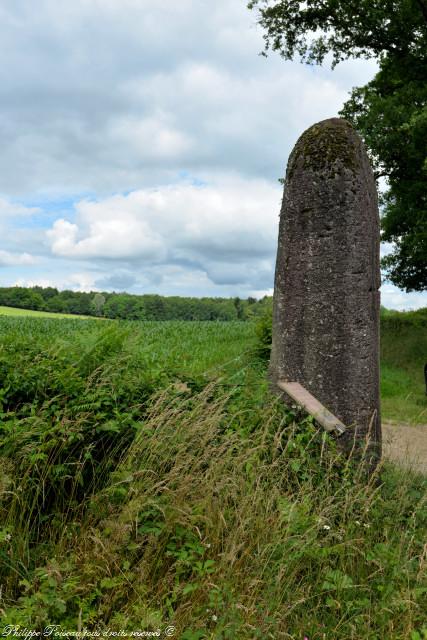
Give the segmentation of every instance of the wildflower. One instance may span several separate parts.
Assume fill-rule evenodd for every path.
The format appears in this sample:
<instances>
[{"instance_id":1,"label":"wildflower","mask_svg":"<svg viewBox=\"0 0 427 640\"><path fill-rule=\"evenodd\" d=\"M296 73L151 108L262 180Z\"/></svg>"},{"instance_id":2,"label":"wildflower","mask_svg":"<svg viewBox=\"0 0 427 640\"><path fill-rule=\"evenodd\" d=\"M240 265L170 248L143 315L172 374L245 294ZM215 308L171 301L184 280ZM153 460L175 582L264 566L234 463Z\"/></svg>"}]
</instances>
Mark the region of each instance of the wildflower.
<instances>
[{"instance_id":1,"label":"wildflower","mask_svg":"<svg viewBox=\"0 0 427 640\"><path fill-rule=\"evenodd\" d=\"M329 531L331 528L329 525L323 525L323 529Z\"/></svg>"},{"instance_id":2,"label":"wildflower","mask_svg":"<svg viewBox=\"0 0 427 640\"><path fill-rule=\"evenodd\" d=\"M212 616L212 620L215 622L217 622L218 618L215 614L213 615Z\"/></svg>"},{"instance_id":3,"label":"wildflower","mask_svg":"<svg viewBox=\"0 0 427 640\"><path fill-rule=\"evenodd\" d=\"M363 526L366 528L370 528L370 524L369 523L365 523Z\"/></svg>"},{"instance_id":4,"label":"wildflower","mask_svg":"<svg viewBox=\"0 0 427 640\"><path fill-rule=\"evenodd\" d=\"M358 527L359 526L361 525L360 521L356 520L355 523Z\"/></svg>"}]
</instances>

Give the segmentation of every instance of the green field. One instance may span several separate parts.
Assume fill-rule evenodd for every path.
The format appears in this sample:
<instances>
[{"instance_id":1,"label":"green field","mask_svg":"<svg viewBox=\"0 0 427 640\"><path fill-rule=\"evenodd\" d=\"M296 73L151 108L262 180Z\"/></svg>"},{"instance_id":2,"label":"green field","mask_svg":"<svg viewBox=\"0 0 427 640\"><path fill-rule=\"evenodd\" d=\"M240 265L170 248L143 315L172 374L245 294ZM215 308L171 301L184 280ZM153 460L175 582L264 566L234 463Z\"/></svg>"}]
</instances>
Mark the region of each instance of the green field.
<instances>
[{"instance_id":1,"label":"green field","mask_svg":"<svg viewBox=\"0 0 427 640\"><path fill-rule=\"evenodd\" d=\"M15 307L0 306L0 315L6 316L19 317L26 317L49 318L65 318L72 319L76 318L85 319L89 318L89 316L85 316L70 314L47 312L28 309L15 308Z\"/></svg>"},{"instance_id":2,"label":"green field","mask_svg":"<svg viewBox=\"0 0 427 640\"><path fill-rule=\"evenodd\" d=\"M427 328L403 325L383 330L381 338L381 390L382 418L386 421L407 424L427 424L427 402L423 369L427 358ZM247 350L254 341L253 331L254 325L250 323L238 323L238 339L211 341L211 335L205 323L188 324L184 323L179 324L181 335L185 336L182 346L187 345L187 353L180 355L182 362L195 369L202 370L216 363L220 365L227 361L228 349L235 356ZM100 319L87 316L47 312L0 306L0 316L45 318L78 320L85 319ZM175 354L174 339L164 342L165 338L161 336L161 341L167 346L170 354ZM233 323L221 323L223 335L228 333L228 325ZM144 323L147 328L151 323Z\"/></svg>"},{"instance_id":3,"label":"green field","mask_svg":"<svg viewBox=\"0 0 427 640\"><path fill-rule=\"evenodd\" d=\"M405 326L385 328L381 334L381 397L383 418L388 421L406 424L427 424L427 404L426 387L424 377L424 367L427 361L427 328L423 326Z\"/></svg>"},{"instance_id":4,"label":"green field","mask_svg":"<svg viewBox=\"0 0 427 640\"><path fill-rule=\"evenodd\" d=\"M423 549L427 535L427 480L385 465L367 486L359 469L342 458L332 440L315 428L310 418L298 418L267 392L265 361L260 358L252 322L97 322L74 319L13 318L0 316L0 570L2 622L41 630L51 623L67 630L151 631L175 626L175 637L184 640L218 639L311 638L423 640L427 636L425 595L427 587ZM383 337L385 411L403 421L423 417L422 386L419 379L423 334L407 330ZM392 375L414 394L402 399L390 380Z\"/></svg>"}]
</instances>

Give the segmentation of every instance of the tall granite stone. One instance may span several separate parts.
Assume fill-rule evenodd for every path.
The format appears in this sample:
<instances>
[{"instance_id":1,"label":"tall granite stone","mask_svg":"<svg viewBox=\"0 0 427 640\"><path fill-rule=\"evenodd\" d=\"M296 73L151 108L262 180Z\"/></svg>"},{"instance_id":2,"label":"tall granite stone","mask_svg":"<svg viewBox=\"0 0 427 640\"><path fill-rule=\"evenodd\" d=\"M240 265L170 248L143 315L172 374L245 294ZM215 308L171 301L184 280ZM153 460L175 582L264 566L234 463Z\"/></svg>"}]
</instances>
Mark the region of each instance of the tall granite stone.
<instances>
[{"instance_id":1,"label":"tall granite stone","mask_svg":"<svg viewBox=\"0 0 427 640\"><path fill-rule=\"evenodd\" d=\"M299 382L349 428L339 440L347 451L355 447L358 452L369 441L367 452L374 466L381 453L381 434L379 388L379 308L380 304L379 221L376 185L367 154L360 138L347 121L335 118L315 124L302 134L292 152L288 164L280 220L274 296L272 356L270 363L270 376L274 384L279 380Z\"/></svg>"}]
</instances>

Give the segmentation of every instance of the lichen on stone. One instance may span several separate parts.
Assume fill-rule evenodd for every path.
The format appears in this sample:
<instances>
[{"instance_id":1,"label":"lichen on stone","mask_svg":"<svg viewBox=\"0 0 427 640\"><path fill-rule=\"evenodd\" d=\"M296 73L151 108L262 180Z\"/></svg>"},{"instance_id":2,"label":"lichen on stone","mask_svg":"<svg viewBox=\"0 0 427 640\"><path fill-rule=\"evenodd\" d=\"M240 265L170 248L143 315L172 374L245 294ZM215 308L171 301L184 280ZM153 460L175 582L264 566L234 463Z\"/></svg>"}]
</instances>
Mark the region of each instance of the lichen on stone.
<instances>
[{"instance_id":1,"label":"lichen on stone","mask_svg":"<svg viewBox=\"0 0 427 640\"><path fill-rule=\"evenodd\" d=\"M355 172L357 165L356 157L358 140L351 125L343 119L334 118L317 123L304 132L297 142L289 159L287 177L291 179L299 159L302 158L302 167L306 170L325 173L332 175L341 167Z\"/></svg>"}]
</instances>

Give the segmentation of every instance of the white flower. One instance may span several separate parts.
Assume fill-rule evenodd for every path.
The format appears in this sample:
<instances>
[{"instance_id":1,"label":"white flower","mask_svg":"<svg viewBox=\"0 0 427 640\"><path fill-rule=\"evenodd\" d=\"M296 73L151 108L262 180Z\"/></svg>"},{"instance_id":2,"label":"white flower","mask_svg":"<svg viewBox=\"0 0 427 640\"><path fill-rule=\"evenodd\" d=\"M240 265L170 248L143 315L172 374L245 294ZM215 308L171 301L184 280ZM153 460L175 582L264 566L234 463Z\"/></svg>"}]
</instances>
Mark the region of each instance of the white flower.
<instances>
[{"instance_id":1,"label":"white flower","mask_svg":"<svg viewBox=\"0 0 427 640\"><path fill-rule=\"evenodd\" d=\"M212 616L212 620L215 622L217 622L218 618L215 614L213 615Z\"/></svg>"},{"instance_id":2,"label":"white flower","mask_svg":"<svg viewBox=\"0 0 427 640\"><path fill-rule=\"evenodd\" d=\"M361 525L360 521L356 520L355 523L356 525L360 526Z\"/></svg>"},{"instance_id":3,"label":"white flower","mask_svg":"<svg viewBox=\"0 0 427 640\"><path fill-rule=\"evenodd\" d=\"M323 525L323 529L329 531L331 528L329 525Z\"/></svg>"}]
</instances>

